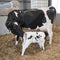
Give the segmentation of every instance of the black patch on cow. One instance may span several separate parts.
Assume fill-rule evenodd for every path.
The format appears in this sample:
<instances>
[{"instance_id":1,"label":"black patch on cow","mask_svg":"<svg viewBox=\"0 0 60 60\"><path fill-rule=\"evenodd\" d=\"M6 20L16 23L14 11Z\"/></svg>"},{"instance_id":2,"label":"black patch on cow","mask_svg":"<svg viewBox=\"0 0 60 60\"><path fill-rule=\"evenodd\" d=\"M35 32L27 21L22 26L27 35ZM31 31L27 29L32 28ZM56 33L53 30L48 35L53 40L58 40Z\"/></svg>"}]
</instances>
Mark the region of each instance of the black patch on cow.
<instances>
[{"instance_id":1,"label":"black patch on cow","mask_svg":"<svg viewBox=\"0 0 60 60\"><path fill-rule=\"evenodd\" d=\"M28 39L30 39L34 36L30 35L32 36L28 37Z\"/></svg>"},{"instance_id":2,"label":"black patch on cow","mask_svg":"<svg viewBox=\"0 0 60 60\"><path fill-rule=\"evenodd\" d=\"M8 18L5 24L9 31L11 29L12 25L12 20L11 20Z\"/></svg>"},{"instance_id":3,"label":"black patch on cow","mask_svg":"<svg viewBox=\"0 0 60 60\"><path fill-rule=\"evenodd\" d=\"M36 41L38 41L37 38L39 39L41 36L40 35L35 37Z\"/></svg>"},{"instance_id":4,"label":"black patch on cow","mask_svg":"<svg viewBox=\"0 0 60 60\"><path fill-rule=\"evenodd\" d=\"M43 25L42 23L44 23L46 21L44 13L42 10L34 10L32 11L26 12L24 15L24 22L25 26L24 24L25 27L30 27L28 28L35 29L38 25L39 27Z\"/></svg>"},{"instance_id":5,"label":"black patch on cow","mask_svg":"<svg viewBox=\"0 0 60 60\"><path fill-rule=\"evenodd\" d=\"M56 16L56 9L54 7L50 7L48 11L47 9L47 12L46 12L49 18L50 20L51 18L51 23L53 23L53 21Z\"/></svg>"},{"instance_id":6,"label":"black patch on cow","mask_svg":"<svg viewBox=\"0 0 60 60\"><path fill-rule=\"evenodd\" d=\"M40 38L40 36L36 36L36 38Z\"/></svg>"},{"instance_id":7,"label":"black patch on cow","mask_svg":"<svg viewBox=\"0 0 60 60\"><path fill-rule=\"evenodd\" d=\"M46 18L45 15L42 19L42 23L46 23Z\"/></svg>"}]
</instances>

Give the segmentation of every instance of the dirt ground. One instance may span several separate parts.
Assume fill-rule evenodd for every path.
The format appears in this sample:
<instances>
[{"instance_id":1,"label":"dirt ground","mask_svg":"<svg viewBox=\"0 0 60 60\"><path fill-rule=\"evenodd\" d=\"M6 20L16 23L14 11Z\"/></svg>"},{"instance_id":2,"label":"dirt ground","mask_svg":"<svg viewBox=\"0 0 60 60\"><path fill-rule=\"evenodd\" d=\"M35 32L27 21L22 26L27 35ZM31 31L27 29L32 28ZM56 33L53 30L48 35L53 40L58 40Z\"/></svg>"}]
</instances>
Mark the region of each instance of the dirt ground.
<instances>
[{"instance_id":1,"label":"dirt ground","mask_svg":"<svg viewBox=\"0 0 60 60\"><path fill-rule=\"evenodd\" d=\"M2 35L0 37L0 60L60 60L60 26L55 26L53 32L54 30L53 41L53 42L51 46L48 44L48 41L46 41L45 46L46 49L43 51L43 50L39 48L38 44L31 44L27 49L24 56L22 58L21 53L21 46L22 42L20 39L18 44L19 45L15 46L15 40L14 35L10 34Z\"/></svg>"}]
</instances>

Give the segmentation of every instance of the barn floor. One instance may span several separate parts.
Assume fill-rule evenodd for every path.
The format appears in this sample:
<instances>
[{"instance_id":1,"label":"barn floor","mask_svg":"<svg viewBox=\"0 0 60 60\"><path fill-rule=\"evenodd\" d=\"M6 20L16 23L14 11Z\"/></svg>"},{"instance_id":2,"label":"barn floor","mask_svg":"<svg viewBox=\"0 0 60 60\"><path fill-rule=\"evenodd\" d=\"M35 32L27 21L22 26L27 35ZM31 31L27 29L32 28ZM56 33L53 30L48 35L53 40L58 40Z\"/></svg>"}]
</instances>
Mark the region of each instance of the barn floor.
<instances>
[{"instance_id":1,"label":"barn floor","mask_svg":"<svg viewBox=\"0 0 60 60\"><path fill-rule=\"evenodd\" d=\"M21 53L21 47L22 41L19 40L19 43L16 47L15 44L15 40L14 35L10 34L8 34L0 36L0 60L60 60L60 26L56 27L58 26L55 26L53 32L54 30L53 43L51 46L47 43L49 42L47 40L45 45L46 49L45 51L44 49L44 51L39 48L38 44L31 44L27 50L26 51L24 56L22 58Z\"/></svg>"}]
</instances>

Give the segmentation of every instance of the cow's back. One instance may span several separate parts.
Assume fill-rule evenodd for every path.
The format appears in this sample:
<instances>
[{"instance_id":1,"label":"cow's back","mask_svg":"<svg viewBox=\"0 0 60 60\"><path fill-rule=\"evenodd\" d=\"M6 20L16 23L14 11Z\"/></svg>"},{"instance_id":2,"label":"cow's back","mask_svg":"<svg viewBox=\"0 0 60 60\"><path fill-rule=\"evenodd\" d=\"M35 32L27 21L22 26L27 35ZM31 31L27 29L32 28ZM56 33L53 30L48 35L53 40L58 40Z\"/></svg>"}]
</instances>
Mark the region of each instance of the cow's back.
<instances>
[{"instance_id":1,"label":"cow's back","mask_svg":"<svg viewBox=\"0 0 60 60\"><path fill-rule=\"evenodd\" d=\"M34 9L32 10L27 10L23 11L23 16L25 24L27 27L33 28L38 24L41 24L42 19L44 16L44 12L42 10ZM31 26L32 24L32 27Z\"/></svg>"}]
</instances>

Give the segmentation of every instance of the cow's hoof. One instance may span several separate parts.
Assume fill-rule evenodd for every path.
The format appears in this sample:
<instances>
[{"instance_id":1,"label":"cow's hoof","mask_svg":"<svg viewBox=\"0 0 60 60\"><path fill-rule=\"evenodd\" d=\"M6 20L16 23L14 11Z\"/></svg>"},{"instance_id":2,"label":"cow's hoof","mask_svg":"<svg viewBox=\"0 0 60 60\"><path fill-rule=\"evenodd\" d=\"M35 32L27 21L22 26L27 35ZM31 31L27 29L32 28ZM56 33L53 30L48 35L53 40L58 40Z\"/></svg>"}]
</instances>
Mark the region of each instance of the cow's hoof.
<instances>
[{"instance_id":1,"label":"cow's hoof","mask_svg":"<svg viewBox=\"0 0 60 60\"><path fill-rule=\"evenodd\" d=\"M15 44L16 46L18 43L18 41L16 41Z\"/></svg>"}]
</instances>

